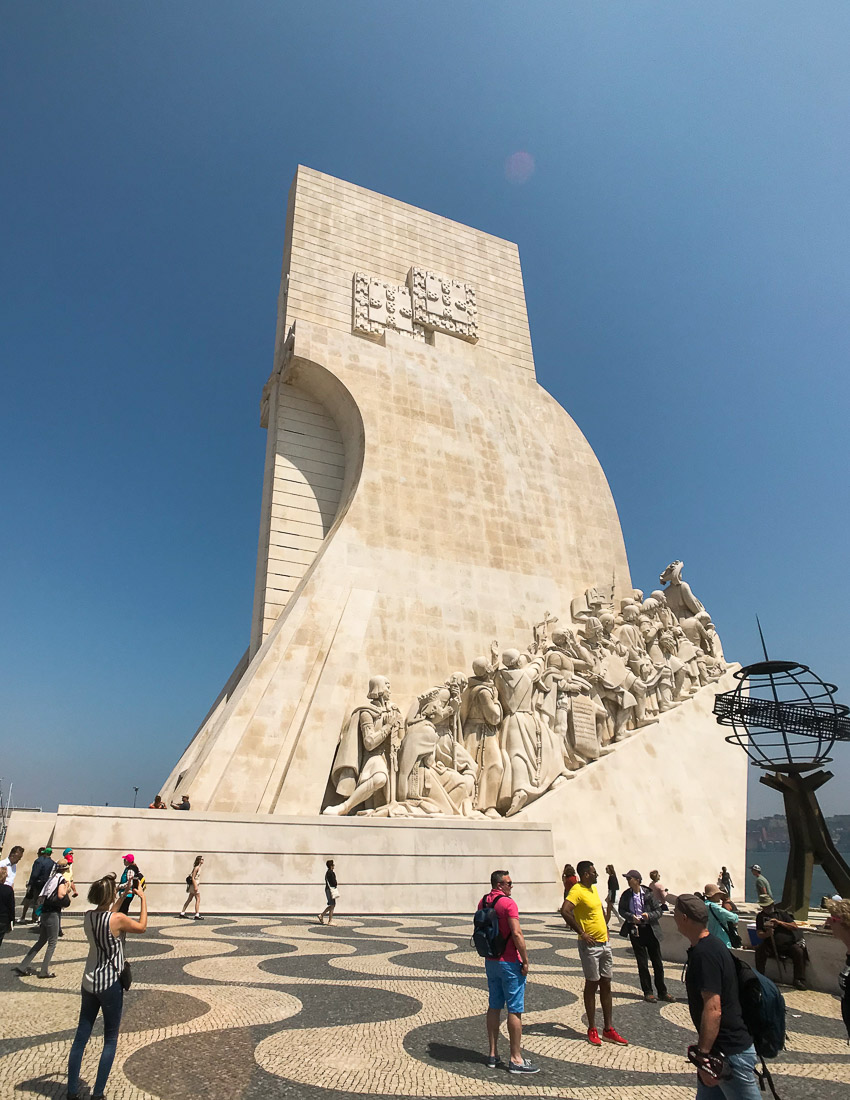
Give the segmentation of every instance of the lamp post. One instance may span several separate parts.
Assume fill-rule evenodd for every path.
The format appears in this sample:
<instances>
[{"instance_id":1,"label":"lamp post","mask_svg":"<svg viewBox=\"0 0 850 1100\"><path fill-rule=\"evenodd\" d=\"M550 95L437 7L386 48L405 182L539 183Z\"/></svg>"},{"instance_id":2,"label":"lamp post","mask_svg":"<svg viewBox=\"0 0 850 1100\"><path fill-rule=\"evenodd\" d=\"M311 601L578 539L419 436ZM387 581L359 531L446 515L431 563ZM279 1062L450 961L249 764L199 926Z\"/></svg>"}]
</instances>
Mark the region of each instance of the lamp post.
<instances>
[{"instance_id":1,"label":"lamp post","mask_svg":"<svg viewBox=\"0 0 850 1100\"><path fill-rule=\"evenodd\" d=\"M133 789L134 791L133 808L136 808L137 797L139 790L139 786L134 786Z\"/></svg>"}]
</instances>

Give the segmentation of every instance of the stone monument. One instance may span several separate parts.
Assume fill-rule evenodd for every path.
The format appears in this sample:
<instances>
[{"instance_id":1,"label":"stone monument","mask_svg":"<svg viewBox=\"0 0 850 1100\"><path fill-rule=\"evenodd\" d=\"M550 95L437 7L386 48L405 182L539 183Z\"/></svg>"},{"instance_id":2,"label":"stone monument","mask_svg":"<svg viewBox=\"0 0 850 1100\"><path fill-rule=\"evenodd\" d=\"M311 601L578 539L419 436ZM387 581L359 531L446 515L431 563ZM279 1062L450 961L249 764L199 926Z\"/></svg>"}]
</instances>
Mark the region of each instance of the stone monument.
<instances>
[{"instance_id":1,"label":"stone monument","mask_svg":"<svg viewBox=\"0 0 850 1100\"><path fill-rule=\"evenodd\" d=\"M746 768L710 720L715 683L728 674L717 632L674 561L649 597L633 587L617 512L600 463L571 417L537 383L516 245L306 168L299 168L290 193L274 365L261 397L261 423L267 435L251 644L161 790L167 802L191 795L191 820L211 822L202 849L260 851L283 821L301 829L305 857L331 852L344 876L341 837L353 852L374 851L375 891L361 890L356 905L373 911L433 909L421 888L435 880L401 868L404 859L444 841L467 865L445 865L447 908L468 908L494 860L528 883L544 909L557 900L555 860L664 864L667 881L687 873L689 889L724 862L743 881ZM712 784L716 827L709 837L699 825L699 804ZM638 789L654 803L636 824L632 805ZM163 834L150 842L166 851L175 843Z\"/></svg>"}]
</instances>

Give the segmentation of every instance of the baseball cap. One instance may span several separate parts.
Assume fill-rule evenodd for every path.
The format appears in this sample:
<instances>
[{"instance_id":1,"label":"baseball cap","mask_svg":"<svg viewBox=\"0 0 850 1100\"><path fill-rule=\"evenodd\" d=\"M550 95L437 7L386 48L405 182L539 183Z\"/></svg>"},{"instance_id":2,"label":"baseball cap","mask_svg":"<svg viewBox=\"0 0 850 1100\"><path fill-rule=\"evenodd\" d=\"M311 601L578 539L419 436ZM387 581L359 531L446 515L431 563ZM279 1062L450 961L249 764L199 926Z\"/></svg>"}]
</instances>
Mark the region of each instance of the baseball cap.
<instances>
[{"instance_id":1,"label":"baseball cap","mask_svg":"<svg viewBox=\"0 0 850 1100\"><path fill-rule=\"evenodd\" d=\"M52 848L50 847L46 847L44 848L43 849L43 854L48 856L52 854Z\"/></svg>"},{"instance_id":2,"label":"baseball cap","mask_svg":"<svg viewBox=\"0 0 850 1100\"><path fill-rule=\"evenodd\" d=\"M624 873L623 877L627 879L631 878L635 878L642 882L642 877L639 871L632 869Z\"/></svg>"},{"instance_id":3,"label":"baseball cap","mask_svg":"<svg viewBox=\"0 0 850 1100\"><path fill-rule=\"evenodd\" d=\"M754 864L749 868L753 871L755 871L761 873L761 868L758 864Z\"/></svg>"},{"instance_id":4,"label":"baseball cap","mask_svg":"<svg viewBox=\"0 0 850 1100\"><path fill-rule=\"evenodd\" d=\"M69 848L64 849L63 851L63 855L66 856L69 854L73 854L73 848L67 847Z\"/></svg>"},{"instance_id":5,"label":"baseball cap","mask_svg":"<svg viewBox=\"0 0 850 1100\"><path fill-rule=\"evenodd\" d=\"M131 852L122 857L125 862L135 862L135 857Z\"/></svg>"},{"instance_id":6,"label":"baseball cap","mask_svg":"<svg viewBox=\"0 0 850 1100\"><path fill-rule=\"evenodd\" d=\"M680 894L677 899L675 906L675 910L681 913L686 917L698 923L706 924L708 919L708 912L704 901L700 898L693 894Z\"/></svg>"}]
</instances>

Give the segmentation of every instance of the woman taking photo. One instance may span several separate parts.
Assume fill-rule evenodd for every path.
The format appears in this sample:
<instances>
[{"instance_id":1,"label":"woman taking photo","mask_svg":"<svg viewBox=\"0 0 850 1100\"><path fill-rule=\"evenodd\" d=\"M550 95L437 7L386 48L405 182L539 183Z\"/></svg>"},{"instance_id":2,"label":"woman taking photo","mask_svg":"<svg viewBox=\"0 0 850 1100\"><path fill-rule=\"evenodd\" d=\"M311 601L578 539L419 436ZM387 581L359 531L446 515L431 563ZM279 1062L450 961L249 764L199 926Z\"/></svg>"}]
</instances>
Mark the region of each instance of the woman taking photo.
<instances>
[{"instance_id":1,"label":"woman taking photo","mask_svg":"<svg viewBox=\"0 0 850 1100\"><path fill-rule=\"evenodd\" d=\"M191 873L186 879L188 896L181 911L178 915L180 918L185 917L187 909L193 900L195 905L194 920L202 920L203 918L200 914L200 900L199 877L204 858L199 854L195 859Z\"/></svg>"},{"instance_id":2,"label":"woman taking photo","mask_svg":"<svg viewBox=\"0 0 850 1100\"><path fill-rule=\"evenodd\" d=\"M115 1056L122 1012L124 988L121 977L125 970L124 933L144 933L147 926L147 906L144 893L129 886L129 892L140 898L141 910L138 920L119 911L123 898L117 891L115 874L110 874L93 883L88 892L88 901L97 907L84 913L84 930L90 947L82 980L80 1017L69 1057L67 1099L79 1100L80 1070L83 1054L99 1011L103 1012L104 1028L104 1043L91 1100L103 1100L104 1090Z\"/></svg>"}]
</instances>

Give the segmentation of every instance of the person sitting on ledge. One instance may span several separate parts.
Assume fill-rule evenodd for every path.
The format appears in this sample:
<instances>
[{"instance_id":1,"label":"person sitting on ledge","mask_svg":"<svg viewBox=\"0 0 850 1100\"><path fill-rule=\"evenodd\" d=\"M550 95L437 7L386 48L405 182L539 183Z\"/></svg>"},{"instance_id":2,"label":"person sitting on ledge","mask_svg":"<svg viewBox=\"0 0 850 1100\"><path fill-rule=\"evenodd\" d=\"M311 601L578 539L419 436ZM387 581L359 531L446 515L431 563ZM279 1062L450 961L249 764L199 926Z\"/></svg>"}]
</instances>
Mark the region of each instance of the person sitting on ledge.
<instances>
[{"instance_id":1,"label":"person sitting on ledge","mask_svg":"<svg viewBox=\"0 0 850 1100\"><path fill-rule=\"evenodd\" d=\"M770 901L756 917L756 928L758 937L761 942L755 949L755 963L758 971L764 975L767 957L776 958L781 971L781 960L791 958L793 964L794 984L795 988L805 990L805 968L808 956L806 945L799 927L789 912L777 908L774 902Z\"/></svg>"},{"instance_id":2,"label":"person sitting on ledge","mask_svg":"<svg viewBox=\"0 0 850 1100\"><path fill-rule=\"evenodd\" d=\"M182 799L180 803L171 802L172 809L178 810L189 811L191 808L189 796L188 794L183 794Z\"/></svg>"},{"instance_id":3,"label":"person sitting on ledge","mask_svg":"<svg viewBox=\"0 0 850 1100\"><path fill-rule=\"evenodd\" d=\"M153 802L149 805L149 809L156 810L167 810L167 805L163 800L161 795L157 794Z\"/></svg>"}]
</instances>

